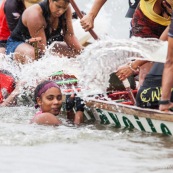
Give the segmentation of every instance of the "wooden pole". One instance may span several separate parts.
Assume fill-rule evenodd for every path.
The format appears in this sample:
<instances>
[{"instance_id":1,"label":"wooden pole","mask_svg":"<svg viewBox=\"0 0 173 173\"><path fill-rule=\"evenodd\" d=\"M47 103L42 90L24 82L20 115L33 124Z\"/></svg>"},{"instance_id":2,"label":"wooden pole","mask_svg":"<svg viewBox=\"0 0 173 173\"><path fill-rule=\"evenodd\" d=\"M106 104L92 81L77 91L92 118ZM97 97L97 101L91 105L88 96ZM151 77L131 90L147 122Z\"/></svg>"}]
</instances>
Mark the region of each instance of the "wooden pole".
<instances>
[{"instance_id":1,"label":"wooden pole","mask_svg":"<svg viewBox=\"0 0 173 173\"><path fill-rule=\"evenodd\" d=\"M128 92L128 94L130 98L130 99L135 106L136 104L136 99L135 99L132 91L130 87L130 83L129 83L128 79L124 79L126 80L122 81L124 86Z\"/></svg>"},{"instance_id":2,"label":"wooden pole","mask_svg":"<svg viewBox=\"0 0 173 173\"><path fill-rule=\"evenodd\" d=\"M34 49L35 53L35 59L38 60L39 58L39 53L38 46L38 42L39 42L43 39L40 37L33 37L35 38L31 38L27 41L34 47L35 51Z\"/></svg>"},{"instance_id":3,"label":"wooden pole","mask_svg":"<svg viewBox=\"0 0 173 173\"><path fill-rule=\"evenodd\" d=\"M72 6L76 12L79 18L81 19L83 16L83 14L82 14L74 0L70 0L70 2ZM94 39L96 40L100 39L99 38L95 32L93 31L95 30L90 29L89 32Z\"/></svg>"}]
</instances>

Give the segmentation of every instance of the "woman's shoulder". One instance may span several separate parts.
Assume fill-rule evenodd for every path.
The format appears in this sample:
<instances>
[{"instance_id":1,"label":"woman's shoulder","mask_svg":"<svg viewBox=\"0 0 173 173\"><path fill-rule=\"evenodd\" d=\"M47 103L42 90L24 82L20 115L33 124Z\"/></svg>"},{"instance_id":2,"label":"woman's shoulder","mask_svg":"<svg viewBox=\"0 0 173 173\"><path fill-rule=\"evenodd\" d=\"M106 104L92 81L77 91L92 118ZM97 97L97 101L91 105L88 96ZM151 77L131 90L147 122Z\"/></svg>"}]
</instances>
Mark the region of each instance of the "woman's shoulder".
<instances>
[{"instance_id":1,"label":"woman's shoulder","mask_svg":"<svg viewBox=\"0 0 173 173\"><path fill-rule=\"evenodd\" d=\"M40 6L38 5L40 4L35 4L25 10L23 13L23 18L26 18L28 20L32 20L36 22L39 22L40 19L45 17L43 17L43 12Z\"/></svg>"}]
</instances>

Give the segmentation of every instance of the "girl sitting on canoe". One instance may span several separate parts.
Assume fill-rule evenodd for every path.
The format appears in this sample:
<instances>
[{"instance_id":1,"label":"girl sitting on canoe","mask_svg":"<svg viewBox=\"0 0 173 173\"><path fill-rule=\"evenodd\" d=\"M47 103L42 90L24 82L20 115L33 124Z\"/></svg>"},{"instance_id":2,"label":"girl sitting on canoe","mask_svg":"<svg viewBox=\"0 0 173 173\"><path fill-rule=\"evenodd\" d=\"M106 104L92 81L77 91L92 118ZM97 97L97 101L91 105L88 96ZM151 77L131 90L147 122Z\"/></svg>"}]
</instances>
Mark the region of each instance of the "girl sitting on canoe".
<instances>
[{"instance_id":1,"label":"girl sitting on canoe","mask_svg":"<svg viewBox=\"0 0 173 173\"><path fill-rule=\"evenodd\" d=\"M15 27L16 26L21 14L22 14L25 9L32 5L41 1L43 0L4 0L1 2L0 11L0 22L1 20L0 27L0 53L5 53L6 48L6 44L7 40L10 35L10 31L11 33Z\"/></svg>"},{"instance_id":2,"label":"girl sitting on canoe","mask_svg":"<svg viewBox=\"0 0 173 173\"><path fill-rule=\"evenodd\" d=\"M51 81L48 80L41 83L37 86L34 93L34 97L36 104L36 108L39 107L40 109L40 111L36 113L34 117L31 121L32 123L36 123L42 125L60 125L62 122L56 116L60 114L61 109L62 105L62 95L61 91L59 87L55 82ZM80 124L82 121L83 123L83 111L78 109L73 119L75 124ZM74 98L73 95L70 99L72 100L70 101L69 99L66 103L68 109L67 112L71 110L72 109L74 105L73 102ZM84 106L82 104L81 107L79 102L78 102L80 108Z\"/></svg>"},{"instance_id":3,"label":"girl sitting on canoe","mask_svg":"<svg viewBox=\"0 0 173 173\"><path fill-rule=\"evenodd\" d=\"M69 4L69 0L44 0L43 2L34 5L26 9L22 15L16 27L11 34L11 35L7 42L7 54L15 53L13 58L19 62L23 63L27 63L27 57L29 57L31 61L36 59L35 55L35 51L34 47L27 43L27 40L34 37L41 37L41 41L38 42L39 55L41 56L45 52L46 46L51 44L54 41L58 41L62 44L55 44L52 49L52 53L55 53L61 56L63 55L73 57L81 52L82 48L81 44L79 42L74 34L72 23L72 15L71 10ZM67 44L62 43L63 40Z\"/></svg>"}]
</instances>

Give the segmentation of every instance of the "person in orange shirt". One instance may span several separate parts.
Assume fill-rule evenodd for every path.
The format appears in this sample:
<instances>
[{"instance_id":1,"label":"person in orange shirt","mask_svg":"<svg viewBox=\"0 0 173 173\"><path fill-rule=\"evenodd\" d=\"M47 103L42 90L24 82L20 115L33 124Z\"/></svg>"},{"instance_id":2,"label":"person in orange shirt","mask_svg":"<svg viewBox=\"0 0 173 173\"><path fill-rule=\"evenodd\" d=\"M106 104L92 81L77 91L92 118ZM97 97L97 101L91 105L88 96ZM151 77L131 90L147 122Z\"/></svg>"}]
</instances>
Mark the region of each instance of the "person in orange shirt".
<instances>
[{"instance_id":1,"label":"person in orange shirt","mask_svg":"<svg viewBox=\"0 0 173 173\"><path fill-rule=\"evenodd\" d=\"M7 22L5 13L4 12L4 5L6 1L7 0L3 0L1 3L0 8L0 22L1 20L0 27L0 53L5 53L6 43L8 38L10 34L10 30L9 30Z\"/></svg>"}]
</instances>

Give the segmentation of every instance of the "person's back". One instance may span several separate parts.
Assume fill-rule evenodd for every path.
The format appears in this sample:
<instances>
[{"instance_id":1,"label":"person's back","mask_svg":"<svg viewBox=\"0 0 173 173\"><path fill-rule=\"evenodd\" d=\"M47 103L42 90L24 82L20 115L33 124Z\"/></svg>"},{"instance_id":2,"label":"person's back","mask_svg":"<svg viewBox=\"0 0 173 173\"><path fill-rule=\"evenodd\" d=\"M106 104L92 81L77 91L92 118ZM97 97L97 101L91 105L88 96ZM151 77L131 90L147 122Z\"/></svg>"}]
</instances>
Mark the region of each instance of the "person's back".
<instances>
[{"instance_id":1,"label":"person's back","mask_svg":"<svg viewBox=\"0 0 173 173\"><path fill-rule=\"evenodd\" d=\"M4 6L4 11L6 15L7 20L10 31L12 32L17 24L18 21L21 15L25 9L24 1L22 0L6 0L6 2Z\"/></svg>"}]
</instances>

